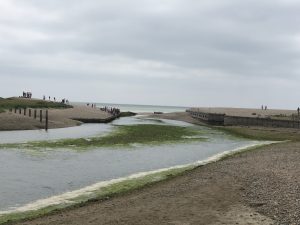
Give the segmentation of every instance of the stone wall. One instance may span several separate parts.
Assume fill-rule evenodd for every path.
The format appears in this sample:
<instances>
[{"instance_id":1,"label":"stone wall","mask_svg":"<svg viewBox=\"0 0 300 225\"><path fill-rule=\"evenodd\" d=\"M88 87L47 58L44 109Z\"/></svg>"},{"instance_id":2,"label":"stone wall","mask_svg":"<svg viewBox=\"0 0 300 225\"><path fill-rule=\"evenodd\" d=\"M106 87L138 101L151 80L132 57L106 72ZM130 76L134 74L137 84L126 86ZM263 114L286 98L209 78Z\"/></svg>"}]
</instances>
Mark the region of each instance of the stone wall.
<instances>
[{"instance_id":1,"label":"stone wall","mask_svg":"<svg viewBox=\"0 0 300 225\"><path fill-rule=\"evenodd\" d=\"M272 127L292 128L299 128L300 126L300 125L299 121L294 120L278 120L266 118L259 118L245 117L229 116L225 116L224 119L224 125L227 126L241 125L242 126L253 126Z\"/></svg>"},{"instance_id":2,"label":"stone wall","mask_svg":"<svg viewBox=\"0 0 300 225\"><path fill-rule=\"evenodd\" d=\"M300 128L300 122L296 120L278 120L268 118L248 117L228 116L224 114L206 113L197 111L187 110L188 113L190 113L192 117L198 119L203 122L208 124L215 125L236 126L252 126L271 127L292 128Z\"/></svg>"},{"instance_id":3,"label":"stone wall","mask_svg":"<svg viewBox=\"0 0 300 225\"><path fill-rule=\"evenodd\" d=\"M224 118L225 114L207 113L197 111L187 110L187 112L189 112L193 118L199 119L200 121L213 125L224 125Z\"/></svg>"}]
</instances>

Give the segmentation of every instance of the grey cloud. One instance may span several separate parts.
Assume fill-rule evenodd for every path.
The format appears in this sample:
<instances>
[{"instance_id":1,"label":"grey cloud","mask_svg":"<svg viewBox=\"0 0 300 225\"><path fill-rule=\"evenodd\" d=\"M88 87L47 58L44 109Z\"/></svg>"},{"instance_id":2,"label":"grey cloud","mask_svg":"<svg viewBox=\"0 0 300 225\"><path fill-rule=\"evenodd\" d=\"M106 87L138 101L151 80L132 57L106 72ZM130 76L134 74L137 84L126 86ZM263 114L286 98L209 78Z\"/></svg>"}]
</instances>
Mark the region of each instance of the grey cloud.
<instances>
[{"instance_id":1,"label":"grey cloud","mask_svg":"<svg viewBox=\"0 0 300 225\"><path fill-rule=\"evenodd\" d=\"M276 106L291 107L297 104L296 100L286 103L277 103L272 99L281 94L287 97L286 91L293 92L293 96L300 97L294 84L299 81L300 31L297 25L300 19L300 2L279 0L274 1L258 0L241 1L237 0L221 1L172 0L167 1L149 0L98 1L60 0L47 1L29 0L21 0L9 1L10 6L9 10L26 18L6 14L6 18L0 17L0 34L6 34L0 36L0 76L7 74L17 77L26 76L41 79L54 79L73 80L77 85L93 80L99 85L104 82L113 89L121 88L125 92L130 87L148 100L149 104L169 104L169 94L162 100L154 96L153 92L170 92L178 95L178 104L206 104L210 102L214 105L222 104L248 106L261 105L261 101L270 102ZM142 103L141 98L122 96L122 101ZM204 100L199 101L196 95L203 96L208 92L211 101ZM262 96L267 91L276 92L274 96ZM245 97L251 99L248 103L244 101ZM111 100L118 102L117 96ZM149 96L152 89L153 99ZM259 85L263 80L264 86Z\"/></svg>"}]
</instances>

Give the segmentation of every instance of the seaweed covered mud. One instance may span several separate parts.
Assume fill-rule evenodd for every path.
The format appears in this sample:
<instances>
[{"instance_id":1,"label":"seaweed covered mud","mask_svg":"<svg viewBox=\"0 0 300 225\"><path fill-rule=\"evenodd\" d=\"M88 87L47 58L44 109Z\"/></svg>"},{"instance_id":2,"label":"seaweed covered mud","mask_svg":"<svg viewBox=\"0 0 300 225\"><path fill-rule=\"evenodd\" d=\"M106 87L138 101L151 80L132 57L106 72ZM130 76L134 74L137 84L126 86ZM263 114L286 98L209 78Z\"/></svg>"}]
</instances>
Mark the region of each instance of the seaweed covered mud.
<instances>
[{"instance_id":1,"label":"seaweed covered mud","mask_svg":"<svg viewBox=\"0 0 300 225\"><path fill-rule=\"evenodd\" d=\"M194 141L204 141L206 138L199 136L201 133L200 131L191 127L185 127L169 125L147 124L137 124L133 125L119 125L115 126L113 131L106 136L98 137L83 138L71 139L65 139L53 141L49 141L31 142L23 144L1 144L0 148L71 148L82 149L96 147L121 147L119 146L127 147L133 144L157 144L181 142Z\"/></svg>"}]
</instances>

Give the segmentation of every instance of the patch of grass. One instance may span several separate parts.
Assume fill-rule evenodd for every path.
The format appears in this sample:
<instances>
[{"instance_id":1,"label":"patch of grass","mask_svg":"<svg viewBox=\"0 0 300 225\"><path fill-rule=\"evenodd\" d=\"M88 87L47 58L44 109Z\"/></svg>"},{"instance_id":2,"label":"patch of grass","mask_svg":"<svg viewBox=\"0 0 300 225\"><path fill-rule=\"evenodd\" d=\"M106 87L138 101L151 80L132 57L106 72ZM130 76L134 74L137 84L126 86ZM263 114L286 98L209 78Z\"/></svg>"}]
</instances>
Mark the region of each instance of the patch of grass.
<instances>
[{"instance_id":1,"label":"patch of grass","mask_svg":"<svg viewBox=\"0 0 300 225\"><path fill-rule=\"evenodd\" d=\"M66 139L55 141L51 141L31 142L24 144L4 144L0 145L0 148L68 148L77 148L84 149L90 147L127 147L133 144L159 144L172 142L193 141L202 141L206 138L199 137L194 135L200 134L198 130L193 129L189 127L185 127L164 125L141 124L139 125L128 125L116 126L117 129L113 132L106 136L100 137L85 138L73 139ZM187 138L192 136L196 136L193 138Z\"/></svg>"},{"instance_id":2,"label":"patch of grass","mask_svg":"<svg viewBox=\"0 0 300 225\"><path fill-rule=\"evenodd\" d=\"M245 127L217 127L217 129L227 132L235 136L254 140L260 140L281 141L290 140L293 141L300 141L300 130L294 129L271 128Z\"/></svg>"},{"instance_id":3,"label":"patch of grass","mask_svg":"<svg viewBox=\"0 0 300 225\"><path fill-rule=\"evenodd\" d=\"M72 106L57 102L52 102L40 100L31 99L21 98L9 98L3 99L5 98L0 98L0 111L16 108L55 108L59 109L68 108L72 108Z\"/></svg>"}]
</instances>

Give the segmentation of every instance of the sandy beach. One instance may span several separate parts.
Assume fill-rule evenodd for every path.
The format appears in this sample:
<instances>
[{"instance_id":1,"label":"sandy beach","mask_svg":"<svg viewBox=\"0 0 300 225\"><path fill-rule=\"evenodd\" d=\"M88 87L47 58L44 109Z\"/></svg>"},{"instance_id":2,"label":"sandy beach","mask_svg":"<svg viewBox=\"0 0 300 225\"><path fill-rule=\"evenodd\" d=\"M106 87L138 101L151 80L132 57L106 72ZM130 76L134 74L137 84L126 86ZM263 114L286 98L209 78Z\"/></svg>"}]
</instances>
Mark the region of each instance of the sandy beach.
<instances>
[{"instance_id":1,"label":"sandy beach","mask_svg":"<svg viewBox=\"0 0 300 225\"><path fill-rule=\"evenodd\" d=\"M74 106L73 108L63 109L49 109L49 128L59 128L75 126L82 124L82 122L75 120L76 118L89 119L108 119L112 115L97 108L93 108L85 106ZM25 130L44 129L45 125L44 118L42 123L40 123L38 118L34 119L33 117L25 116L22 114L10 112L0 113L0 130ZM45 113L45 109L43 109L43 113Z\"/></svg>"},{"instance_id":2,"label":"sandy beach","mask_svg":"<svg viewBox=\"0 0 300 225\"><path fill-rule=\"evenodd\" d=\"M16 223L20 224L33 225L42 224L46 225L53 224L161 224L172 224L176 225L191 224L212 224L216 225L223 224L251 224L255 225L284 224L299 224L300 220L299 187L300 180L298 175L300 171L300 142L294 141L270 145L251 151L241 153L218 162L197 168L180 176L114 197L104 200L87 203L82 206L64 210L29 221ZM169 119L178 119L188 122L199 123L185 113L173 113L154 116ZM281 130L261 128L261 132L280 134ZM295 137L295 130L287 129L283 131ZM255 128L247 128L254 132Z\"/></svg>"}]
</instances>

